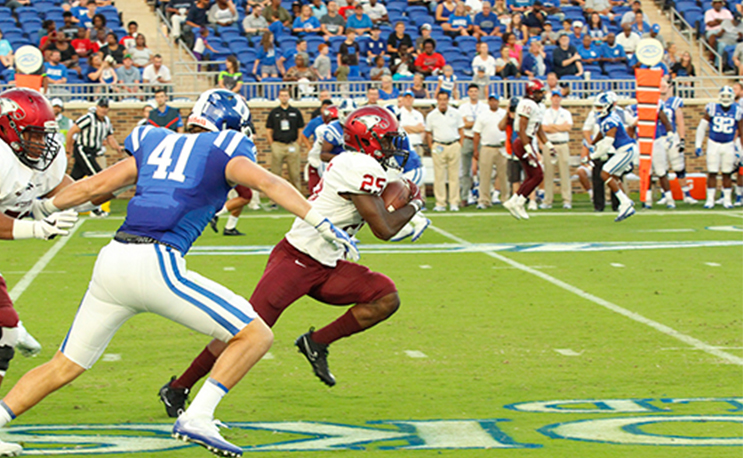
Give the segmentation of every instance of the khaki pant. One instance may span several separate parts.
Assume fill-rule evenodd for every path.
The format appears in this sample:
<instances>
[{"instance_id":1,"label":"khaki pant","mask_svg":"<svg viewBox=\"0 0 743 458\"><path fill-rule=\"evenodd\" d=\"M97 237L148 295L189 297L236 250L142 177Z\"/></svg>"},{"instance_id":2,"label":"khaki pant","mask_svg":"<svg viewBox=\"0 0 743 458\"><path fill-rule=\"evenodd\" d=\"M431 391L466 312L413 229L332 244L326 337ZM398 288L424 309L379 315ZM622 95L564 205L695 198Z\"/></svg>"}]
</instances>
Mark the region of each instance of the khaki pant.
<instances>
[{"instance_id":1,"label":"khaki pant","mask_svg":"<svg viewBox=\"0 0 743 458\"><path fill-rule=\"evenodd\" d=\"M507 159L504 147L494 147L482 145L480 149L478 165L479 185L479 197L478 204L486 207L491 205L491 187L493 166L495 165L496 171L496 177L499 181L500 198L503 202L509 198L509 191L507 171Z\"/></svg>"},{"instance_id":2,"label":"khaki pant","mask_svg":"<svg viewBox=\"0 0 743 458\"><path fill-rule=\"evenodd\" d=\"M298 190L301 189L300 173L301 167L300 168L301 157L297 141L287 144L274 141L271 145L271 172L278 176L282 176L282 167L284 162L286 162L289 176L289 180Z\"/></svg>"},{"instance_id":3,"label":"khaki pant","mask_svg":"<svg viewBox=\"0 0 743 458\"><path fill-rule=\"evenodd\" d=\"M461 157L460 151L461 147L459 142L447 145L434 142L433 145L432 155L434 167L434 195L437 207L446 207L446 193L447 175L449 188L448 193L450 206L454 206L459 207L460 201L460 196L459 177ZM440 152L436 152L440 148L444 150Z\"/></svg>"},{"instance_id":4,"label":"khaki pant","mask_svg":"<svg viewBox=\"0 0 743 458\"><path fill-rule=\"evenodd\" d=\"M424 156L424 150L423 145L415 145L413 147L415 151L421 159L421 163ZM425 200L426 196L426 185L424 181L423 183L421 183L419 187L421 192L421 195Z\"/></svg>"},{"instance_id":5,"label":"khaki pant","mask_svg":"<svg viewBox=\"0 0 743 458\"><path fill-rule=\"evenodd\" d=\"M462 144L460 157L461 156L460 184L461 188L461 199L463 202L467 202L473 185L472 166L474 147L473 139L469 137L465 137Z\"/></svg>"},{"instance_id":6,"label":"khaki pant","mask_svg":"<svg viewBox=\"0 0 743 458\"><path fill-rule=\"evenodd\" d=\"M563 204L571 204L572 198L572 192L569 165L570 153L568 143L554 145L557 152L557 164L559 171L561 192ZM556 159L551 157L550 151L545 148L543 152L545 199L544 203L547 205L552 205L554 198L554 189L555 165L552 161Z\"/></svg>"}]
</instances>

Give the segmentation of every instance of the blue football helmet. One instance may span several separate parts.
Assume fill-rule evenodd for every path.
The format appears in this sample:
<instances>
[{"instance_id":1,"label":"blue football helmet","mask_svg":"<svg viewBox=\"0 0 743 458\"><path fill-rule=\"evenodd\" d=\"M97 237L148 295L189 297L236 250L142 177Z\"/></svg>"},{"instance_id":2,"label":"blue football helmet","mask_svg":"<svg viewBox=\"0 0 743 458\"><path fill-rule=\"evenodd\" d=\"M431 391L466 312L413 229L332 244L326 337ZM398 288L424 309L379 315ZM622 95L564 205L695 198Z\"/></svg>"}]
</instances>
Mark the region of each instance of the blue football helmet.
<instances>
[{"instance_id":1,"label":"blue football helmet","mask_svg":"<svg viewBox=\"0 0 743 458\"><path fill-rule=\"evenodd\" d=\"M198 126L211 131L236 130L250 137L252 135L250 110L244 98L227 90L221 89L213 89L202 93L196 102L187 121L187 128Z\"/></svg>"},{"instance_id":2,"label":"blue football helmet","mask_svg":"<svg viewBox=\"0 0 743 458\"><path fill-rule=\"evenodd\" d=\"M617 100L616 94L610 91L601 93L597 96L594 102L594 107L596 111L598 117L602 118L608 116L614 108Z\"/></svg>"}]
</instances>

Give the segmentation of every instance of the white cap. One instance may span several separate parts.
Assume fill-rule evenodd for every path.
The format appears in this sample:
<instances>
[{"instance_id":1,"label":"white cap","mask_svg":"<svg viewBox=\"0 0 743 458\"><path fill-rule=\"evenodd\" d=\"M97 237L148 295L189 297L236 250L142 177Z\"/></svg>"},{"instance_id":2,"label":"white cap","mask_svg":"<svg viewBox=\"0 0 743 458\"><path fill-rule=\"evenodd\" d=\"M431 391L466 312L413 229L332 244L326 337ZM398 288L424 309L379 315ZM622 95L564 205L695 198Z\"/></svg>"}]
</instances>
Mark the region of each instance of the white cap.
<instances>
[{"instance_id":1,"label":"white cap","mask_svg":"<svg viewBox=\"0 0 743 458\"><path fill-rule=\"evenodd\" d=\"M573 28L577 27L581 28L585 25L581 21L577 20L572 23L572 26Z\"/></svg>"},{"instance_id":2,"label":"white cap","mask_svg":"<svg viewBox=\"0 0 743 458\"><path fill-rule=\"evenodd\" d=\"M62 108L64 108L64 104L62 100L59 98L54 98L51 100L51 104L54 108L54 106Z\"/></svg>"},{"instance_id":3,"label":"white cap","mask_svg":"<svg viewBox=\"0 0 743 458\"><path fill-rule=\"evenodd\" d=\"M152 99L148 101L147 100L146 105L152 107L150 108L156 109L157 107L157 102L153 99Z\"/></svg>"}]
</instances>

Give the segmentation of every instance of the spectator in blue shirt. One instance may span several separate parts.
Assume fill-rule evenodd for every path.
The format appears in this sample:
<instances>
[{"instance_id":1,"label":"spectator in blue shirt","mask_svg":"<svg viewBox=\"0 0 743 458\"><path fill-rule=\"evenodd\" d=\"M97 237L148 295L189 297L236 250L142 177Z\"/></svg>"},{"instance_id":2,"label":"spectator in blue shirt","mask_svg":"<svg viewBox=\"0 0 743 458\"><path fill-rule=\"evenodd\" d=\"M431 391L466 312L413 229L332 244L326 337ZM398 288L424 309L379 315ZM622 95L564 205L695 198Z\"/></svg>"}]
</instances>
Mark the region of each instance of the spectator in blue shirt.
<instances>
[{"instance_id":1,"label":"spectator in blue shirt","mask_svg":"<svg viewBox=\"0 0 743 458\"><path fill-rule=\"evenodd\" d=\"M284 26L280 19L280 15L278 11L274 11L272 14L272 19L269 25L268 29L274 37L274 43L278 43L282 34L284 30Z\"/></svg>"},{"instance_id":2,"label":"spectator in blue shirt","mask_svg":"<svg viewBox=\"0 0 743 458\"><path fill-rule=\"evenodd\" d=\"M492 12L491 5L487 2L482 2L482 11L476 14L473 23L473 35L479 39L484 36L500 36L501 32L500 27L500 22L497 15Z\"/></svg>"},{"instance_id":3,"label":"spectator in blue shirt","mask_svg":"<svg viewBox=\"0 0 743 458\"><path fill-rule=\"evenodd\" d=\"M512 12L520 12L522 13L527 11L533 4L535 0L509 0L507 3Z\"/></svg>"},{"instance_id":4,"label":"spectator in blue shirt","mask_svg":"<svg viewBox=\"0 0 743 458\"><path fill-rule=\"evenodd\" d=\"M304 4L301 9L301 14L297 17L295 19L292 26L292 31L296 36L304 37L309 34L314 35L320 32L321 29L319 20L312 14L312 7L308 4Z\"/></svg>"},{"instance_id":5,"label":"spectator in blue shirt","mask_svg":"<svg viewBox=\"0 0 743 458\"><path fill-rule=\"evenodd\" d=\"M68 71L67 67L61 63L61 54L57 49L50 51L48 61L44 65L46 74L50 84L63 84L67 83Z\"/></svg>"},{"instance_id":6,"label":"spectator in blue shirt","mask_svg":"<svg viewBox=\"0 0 743 458\"><path fill-rule=\"evenodd\" d=\"M607 26L603 25L601 17L598 13L592 13L589 19L588 23L584 29L584 33L590 36L594 42L598 42L599 43L603 42L608 34L608 30Z\"/></svg>"},{"instance_id":7,"label":"spectator in blue shirt","mask_svg":"<svg viewBox=\"0 0 743 458\"><path fill-rule=\"evenodd\" d=\"M381 86L379 89L379 99L384 100L396 100L400 95L398 90L393 85L393 81L392 77L388 75L384 75L381 79Z\"/></svg>"},{"instance_id":8,"label":"spectator in blue shirt","mask_svg":"<svg viewBox=\"0 0 743 458\"><path fill-rule=\"evenodd\" d=\"M570 35L570 45L574 46L576 49L581 47L583 43L583 36L584 38L583 29L584 25L582 21L574 21L572 24L572 32Z\"/></svg>"},{"instance_id":9,"label":"spectator in blue shirt","mask_svg":"<svg viewBox=\"0 0 743 458\"><path fill-rule=\"evenodd\" d=\"M387 42L381 38L381 33L380 29L378 25L373 25L371 31L371 39L367 41L367 60L370 64L375 61L376 56L384 56L386 52Z\"/></svg>"},{"instance_id":10,"label":"spectator in blue shirt","mask_svg":"<svg viewBox=\"0 0 743 458\"><path fill-rule=\"evenodd\" d=\"M373 24L371 20L367 15L363 13L363 7L360 3L355 6L354 15L349 16L346 22L346 29L355 29L357 34L360 35L366 33L370 31Z\"/></svg>"},{"instance_id":11,"label":"spectator in blue shirt","mask_svg":"<svg viewBox=\"0 0 743 458\"><path fill-rule=\"evenodd\" d=\"M599 65L601 56L600 48L594 45L592 40L589 35L584 35L583 42L581 46L577 48L577 53L581 56L581 60L584 65Z\"/></svg>"},{"instance_id":12,"label":"spectator in blue shirt","mask_svg":"<svg viewBox=\"0 0 743 458\"><path fill-rule=\"evenodd\" d=\"M522 65L522 73L531 78L539 77L540 78L545 76L547 71L546 64L546 54L540 40L532 40L529 48L529 52L524 54Z\"/></svg>"},{"instance_id":13,"label":"spectator in blue shirt","mask_svg":"<svg viewBox=\"0 0 743 458\"><path fill-rule=\"evenodd\" d=\"M460 36L470 36L473 29L472 22L469 15L467 13L463 2L459 2L456 7L454 13L449 17L448 22L442 24L442 28L447 35L453 38Z\"/></svg>"},{"instance_id":14,"label":"spectator in blue shirt","mask_svg":"<svg viewBox=\"0 0 743 458\"><path fill-rule=\"evenodd\" d=\"M623 47L616 43L616 37L614 33L609 33L607 36L606 42L601 45L601 54L602 62L607 63L627 63L627 56Z\"/></svg>"},{"instance_id":15,"label":"spectator in blue shirt","mask_svg":"<svg viewBox=\"0 0 743 458\"><path fill-rule=\"evenodd\" d=\"M636 33L642 37L643 34L650 33L651 29L650 24L644 21L644 15L642 10L638 10L635 14L636 19L632 26L632 31Z\"/></svg>"}]
</instances>

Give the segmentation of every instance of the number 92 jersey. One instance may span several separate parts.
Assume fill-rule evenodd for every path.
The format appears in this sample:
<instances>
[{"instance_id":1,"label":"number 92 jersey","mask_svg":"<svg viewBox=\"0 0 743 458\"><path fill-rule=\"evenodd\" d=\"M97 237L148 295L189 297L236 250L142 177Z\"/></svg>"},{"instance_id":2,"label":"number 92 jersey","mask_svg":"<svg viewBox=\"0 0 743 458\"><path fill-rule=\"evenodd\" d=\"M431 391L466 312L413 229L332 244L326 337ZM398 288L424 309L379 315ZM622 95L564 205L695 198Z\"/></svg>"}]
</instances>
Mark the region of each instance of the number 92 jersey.
<instances>
[{"instance_id":1,"label":"number 92 jersey","mask_svg":"<svg viewBox=\"0 0 743 458\"><path fill-rule=\"evenodd\" d=\"M337 227L352 236L363 226L364 222L353 202L341 194L363 194L380 195L386 186L387 176L382 166L373 157L357 152L344 152L331 160L323 175L322 180L310 199L312 207L325 216ZM338 260L342 259L344 251L324 240L314 228L298 217L286 237L287 241L298 250L307 254L324 265L334 268Z\"/></svg>"},{"instance_id":2,"label":"number 92 jersey","mask_svg":"<svg viewBox=\"0 0 743 458\"><path fill-rule=\"evenodd\" d=\"M710 117L710 123L709 140L719 143L728 143L733 142L738 127L738 123L743 116L743 108L738 104L733 104L726 111L719 103L709 103L706 108L705 112Z\"/></svg>"},{"instance_id":3,"label":"number 92 jersey","mask_svg":"<svg viewBox=\"0 0 743 458\"><path fill-rule=\"evenodd\" d=\"M149 126L141 126L135 128L125 141L125 147L135 158L138 171L135 195L128 204L127 217L120 230L135 235L150 237L173 246L185 255L213 216L224 204L228 192L233 186L228 183L225 176L226 165L232 158L243 156L254 162L256 155L255 145L242 133L231 130L193 134L177 134L168 129Z\"/></svg>"}]
</instances>

